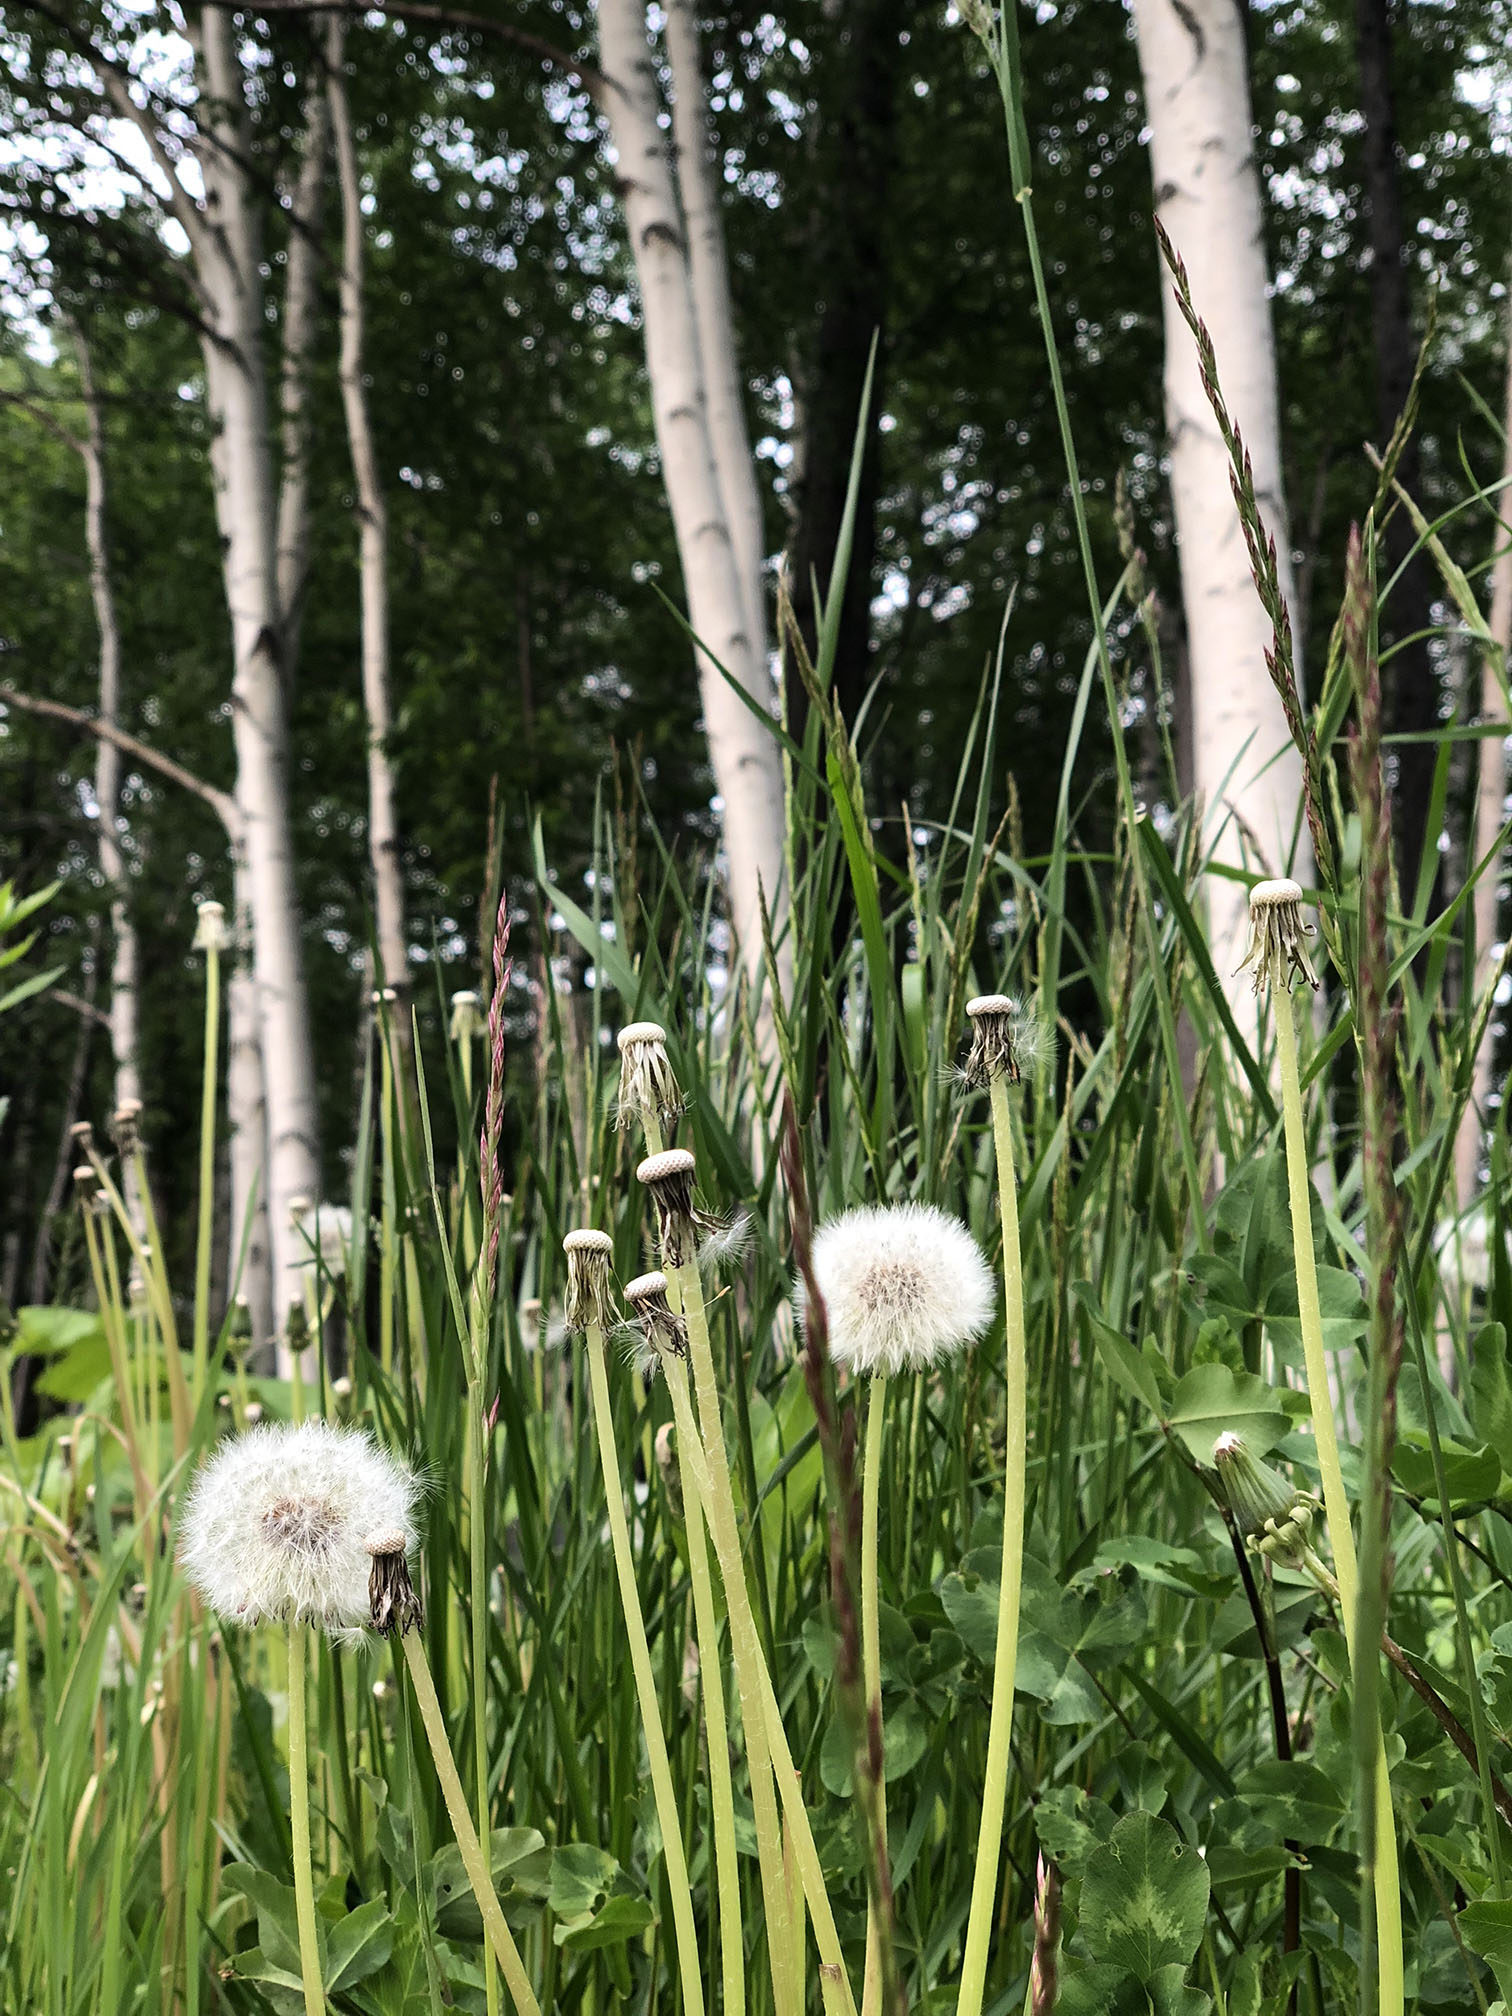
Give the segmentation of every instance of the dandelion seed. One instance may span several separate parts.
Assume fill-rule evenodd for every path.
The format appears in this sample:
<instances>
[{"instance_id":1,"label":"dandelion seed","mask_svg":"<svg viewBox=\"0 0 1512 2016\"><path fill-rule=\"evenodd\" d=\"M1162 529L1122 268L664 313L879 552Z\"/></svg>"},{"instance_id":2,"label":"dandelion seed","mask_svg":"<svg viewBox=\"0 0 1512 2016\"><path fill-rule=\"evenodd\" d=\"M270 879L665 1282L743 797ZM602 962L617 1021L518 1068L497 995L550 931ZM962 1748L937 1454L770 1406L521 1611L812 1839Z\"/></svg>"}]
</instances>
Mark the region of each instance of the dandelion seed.
<instances>
[{"instance_id":1,"label":"dandelion seed","mask_svg":"<svg viewBox=\"0 0 1512 2016\"><path fill-rule=\"evenodd\" d=\"M671 1130L686 1105L667 1054L665 1030L659 1025L650 1021L633 1023L621 1030L617 1039L621 1062L616 1118L620 1129L629 1130L644 1113L651 1113L666 1130Z\"/></svg>"},{"instance_id":2,"label":"dandelion seed","mask_svg":"<svg viewBox=\"0 0 1512 2016\"><path fill-rule=\"evenodd\" d=\"M831 1358L861 1375L928 1369L982 1335L992 1322L996 1300L993 1277L977 1243L961 1222L931 1206L912 1204L854 1209L820 1228L813 1245L813 1272L827 1312ZM805 1316L804 1290L800 1282L797 1304L799 1321Z\"/></svg>"},{"instance_id":3,"label":"dandelion seed","mask_svg":"<svg viewBox=\"0 0 1512 2016\"><path fill-rule=\"evenodd\" d=\"M184 1518L179 1555L186 1574L208 1605L223 1615L252 1625L266 1620L313 1625L336 1637L357 1636L370 1615L367 1537L378 1531L413 1535L413 1510L420 1488L410 1469L359 1431L312 1420L297 1426L261 1427L223 1444L193 1484Z\"/></svg>"},{"instance_id":4,"label":"dandelion seed","mask_svg":"<svg viewBox=\"0 0 1512 2016\"><path fill-rule=\"evenodd\" d=\"M1267 988L1289 991L1294 977L1302 977L1315 991L1320 983L1309 961L1304 941L1313 931L1302 919L1303 889L1294 880L1284 878L1259 882L1250 890L1248 942L1236 974L1253 966L1253 991L1258 995Z\"/></svg>"}]
</instances>

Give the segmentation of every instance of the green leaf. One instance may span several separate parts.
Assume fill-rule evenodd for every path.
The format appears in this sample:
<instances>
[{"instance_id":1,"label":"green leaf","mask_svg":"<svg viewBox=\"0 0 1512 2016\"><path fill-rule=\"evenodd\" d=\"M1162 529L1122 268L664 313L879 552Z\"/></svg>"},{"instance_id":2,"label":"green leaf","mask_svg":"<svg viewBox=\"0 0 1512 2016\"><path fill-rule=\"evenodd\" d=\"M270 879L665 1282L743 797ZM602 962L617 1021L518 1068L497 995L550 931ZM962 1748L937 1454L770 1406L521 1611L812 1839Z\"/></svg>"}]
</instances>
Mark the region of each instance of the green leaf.
<instances>
[{"instance_id":1,"label":"green leaf","mask_svg":"<svg viewBox=\"0 0 1512 2016\"><path fill-rule=\"evenodd\" d=\"M1512 1468L1512 1370L1508 1361L1506 1329L1501 1323L1490 1323L1476 1336L1472 1357L1471 1388L1471 1413L1476 1435L1485 1443L1496 1449L1507 1452L1508 1465Z\"/></svg>"},{"instance_id":2,"label":"green leaf","mask_svg":"<svg viewBox=\"0 0 1512 2016\"><path fill-rule=\"evenodd\" d=\"M226 1889L245 1896L254 1904L257 1914L259 1945L268 1965L292 1974L297 1986L302 1979L295 1893L292 1886L283 1884L269 1872L242 1862L228 1866L223 1881ZM317 1935L324 1974L326 1959L326 1926L317 1913Z\"/></svg>"},{"instance_id":3,"label":"green leaf","mask_svg":"<svg viewBox=\"0 0 1512 2016\"><path fill-rule=\"evenodd\" d=\"M1078 1282L1073 1291L1087 1318L1098 1354L1111 1378L1130 1396L1140 1401L1157 1419L1163 1415L1164 1407L1154 1368L1132 1345L1103 1319L1095 1304L1089 1284Z\"/></svg>"},{"instance_id":4,"label":"green leaf","mask_svg":"<svg viewBox=\"0 0 1512 2016\"><path fill-rule=\"evenodd\" d=\"M18 1331L15 1347L24 1355L54 1356L103 1333L98 1313L57 1306L26 1306L16 1312Z\"/></svg>"},{"instance_id":5,"label":"green leaf","mask_svg":"<svg viewBox=\"0 0 1512 2016\"><path fill-rule=\"evenodd\" d=\"M655 1912L644 1898L618 1895L609 1899L602 1909L585 1923L573 1925L558 1925L554 1935L556 1945L568 1951L581 1952L622 1943L643 1933L655 1921Z\"/></svg>"},{"instance_id":6,"label":"green leaf","mask_svg":"<svg viewBox=\"0 0 1512 2016\"><path fill-rule=\"evenodd\" d=\"M260 1948L256 1947L232 1956L231 1968L237 1978L256 1982L279 2016L305 2016L306 2008L301 1975L274 1961Z\"/></svg>"},{"instance_id":7,"label":"green leaf","mask_svg":"<svg viewBox=\"0 0 1512 2016\"><path fill-rule=\"evenodd\" d=\"M1094 1958L1123 1967L1147 1985L1163 1968L1188 1966L1201 1941L1210 1893L1210 1875L1200 1855L1183 1843L1173 1827L1150 1813L1136 1813L1120 1821L1107 1841L1088 1858L1081 1899L1081 1929Z\"/></svg>"},{"instance_id":8,"label":"green leaf","mask_svg":"<svg viewBox=\"0 0 1512 2016\"><path fill-rule=\"evenodd\" d=\"M493 1829L490 1838L490 1870L496 1893L503 1902L518 1894L544 1901L549 1887L553 1858L538 1830L528 1828ZM482 1916L458 1848L453 1842L440 1849L429 1863L429 1880L437 1930L446 1938L479 1941L484 1937Z\"/></svg>"},{"instance_id":9,"label":"green leaf","mask_svg":"<svg viewBox=\"0 0 1512 2016\"><path fill-rule=\"evenodd\" d=\"M1503 1463L1495 1448L1487 1446L1474 1451L1448 1437L1440 1442L1452 1509L1485 1502L1498 1496L1501 1485ZM1438 1506L1437 1489L1430 1448L1403 1437L1393 1453L1392 1472L1405 1489L1427 1505Z\"/></svg>"},{"instance_id":10,"label":"green leaf","mask_svg":"<svg viewBox=\"0 0 1512 2016\"><path fill-rule=\"evenodd\" d=\"M1468 1945L1490 1965L1502 1995L1512 2002L1512 1900L1483 1899L1469 1905L1459 1913L1459 1928Z\"/></svg>"},{"instance_id":11,"label":"green leaf","mask_svg":"<svg viewBox=\"0 0 1512 2016\"><path fill-rule=\"evenodd\" d=\"M593 1912L608 1895L620 1872L619 1864L607 1852L587 1844L575 1843L557 1848L552 1857L547 1896L550 1908L559 1918L576 1919Z\"/></svg>"},{"instance_id":12,"label":"green leaf","mask_svg":"<svg viewBox=\"0 0 1512 2016\"><path fill-rule=\"evenodd\" d=\"M1233 1371L1220 1362L1193 1366L1179 1381L1167 1425L1179 1435L1197 1462L1211 1465L1213 1443L1219 1434L1229 1431L1241 1434L1252 1456L1261 1457L1286 1435L1289 1423L1275 1390L1254 1374Z\"/></svg>"},{"instance_id":13,"label":"green leaf","mask_svg":"<svg viewBox=\"0 0 1512 2016\"><path fill-rule=\"evenodd\" d=\"M333 1993L364 1979L386 1964L393 1950L394 1938L393 1922L383 1901L375 1899L363 1904L340 1920L329 1930L325 1987Z\"/></svg>"},{"instance_id":14,"label":"green leaf","mask_svg":"<svg viewBox=\"0 0 1512 2016\"><path fill-rule=\"evenodd\" d=\"M102 1329L97 1327L70 1346L39 1377L36 1383L39 1390L50 1398L66 1403L83 1404L111 1374L112 1370L109 1348Z\"/></svg>"}]
</instances>

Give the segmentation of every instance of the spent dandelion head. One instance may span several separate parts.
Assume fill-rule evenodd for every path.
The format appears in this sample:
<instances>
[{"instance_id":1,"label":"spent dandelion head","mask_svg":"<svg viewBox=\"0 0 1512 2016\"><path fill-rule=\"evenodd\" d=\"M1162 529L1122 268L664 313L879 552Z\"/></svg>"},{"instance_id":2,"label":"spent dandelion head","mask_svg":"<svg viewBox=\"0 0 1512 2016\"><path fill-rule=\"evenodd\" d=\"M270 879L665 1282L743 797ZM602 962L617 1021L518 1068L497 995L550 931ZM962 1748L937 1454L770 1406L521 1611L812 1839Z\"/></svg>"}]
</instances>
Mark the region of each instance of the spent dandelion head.
<instances>
[{"instance_id":1,"label":"spent dandelion head","mask_svg":"<svg viewBox=\"0 0 1512 2016\"><path fill-rule=\"evenodd\" d=\"M1293 879L1283 878L1259 882L1250 890L1247 945L1237 973L1253 967L1253 985L1256 995L1267 989L1290 991L1293 979L1300 976L1315 991L1320 984L1308 958L1305 941L1313 929L1302 918L1303 889Z\"/></svg>"},{"instance_id":2,"label":"spent dandelion head","mask_svg":"<svg viewBox=\"0 0 1512 2016\"><path fill-rule=\"evenodd\" d=\"M218 953L225 950L229 941L229 934L226 926L224 905L214 900L205 900L198 905L196 926L191 949Z\"/></svg>"},{"instance_id":3,"label":"spent dandelion head","mask_svg":"<svg viewBox=\"0 0 1512 2016\"><path fill-rule=\"evenodd\" d=\"M116 1108L112 1116L112 1134L119 1153L124 1159L136 1154L141 1146L140 1119L143 1108L141 1099L132 1098L122 1101Z\"/></svg>"},{"instance_id":4,"label":"spent dandelion head","mask_svg":"<svg viewBox=\"0 0 1512 2016\"><path fill-rule=\"evenodd\" d=\"M928 1369L982 1335L992 1321L996 1300L993 1276L975 1239L960 1221L931 1206L912 1204L854 1209L822 1226L814 1239L811 1269L827 1313L829 1353L833 1361L863 1375ZM796 1301L799 1319L806 1315L807 1291L800 1282Z\"/></svg>"},{"instance_id":5,"label":"spent dandelion head","mask_svg":"<svg viewBox=\"0 0 1512 2016\"><path fill-rule=\"evenodd\" d=\"M631 1023L620 1031L617 1040L621 1063L616 1115L618 1127L628 1131L644 1114L651 1113L665 1130L671 1130L686 1105L667 1052L665 1029L652 1021Z\"/></svg>"},{"instance_id":6,"label":"spent dandelion head","mask_svg":"<svg viewBox=\"0 0 1512 2016\"><path fill-rule=\"evenodd\" d=\"M1214 1441L1212 1456L1220 1490L1247 1542L1263 1557L1297 1565L1310 1545L1309 1536L1318 1501L1298 1490L1251 1454L1241 1435L1227 1430Z\"/></svg>"},{"instance_id":7,"label":"spent dandelion head","mask_svg":"<svg viewBox=\"0 0 1512 2016\"><path fill-rule=\"evenodd\" d=\"M579 1228L568 1233L562 1243L567 1259L567 1281L565 1293L565 1320L569 1331L583 1331L592 1328L604 1332L612 1328L615 1320L610 1301L610 1274L613 1243L609 1235L594 1228Z\"/></svg>"},{"instance_id":8,"label":"spent dandelion head","mask_svg":"<svg viewBox=\"0 0 1512 2016\"><path fill-rule=\"evenodd\" d=\"M695 1157L686 1149L669 1149L645 1158L637 1167L637 1178L650 1194L657 1213L660 1238L664 1256L670 1267L680 1267L693 1259L696 1249L694 1189Z\"/></svg>"},{"instance_id":9,"label":"spent dandelion head","mask_svg":"<svg viewBox=\"0 0 1512 2016\"><path fill-rule=\"evenodd\" d=\"M450 997L450 1009L449 1038L458 1047L475 1039L482 1031L485 1025L480 1011L478 994L473 989L455 990Z\"/></svg>"},{"instance_id":10,"label":"spent dandelion head","mask_svg":"<svg viewBox=\"0 0 1512 2016\"><path fill-rule=\"evenodd\" d=\"M653 1370L663 1356L688 1357L688 1337L684 1321L671 1309L667 1277L662 1272L652 1271L637 1277L625 1286L624 1293L639 1325L649 1359L644 1354L637 1356L637 1370Z\"/></svg>"},{"instance_id":11,"label":"spent dandelion head","mask_svg":"<svg viewBox=\"0 0 1512 2016\"><path fill-rule=\"evenodd\" d=\"M402 1526L393 1526L372 1531L363 1543L370 1565L368 1586L369 1620L373 1629L387 1637L421 1629L424 1611L408 1570L407 1552L412 1539Z\"/></svg>"},{"instance_id":12,"label":"spent dandelion head","mask_svg":"<svg viewBox=\"0 0 1512 2016\"><path fill-rule=\"evenodd\" d=\"M252 1624L267 1620L313 1624L330 1635L345 1638L358 1634L369 1618L367 1537L376 1532L400 1532L410 1545L419 1484L410 1468L361 1432L312 1419L295 1427L280 1424L257 1428L224 1442L193 1483L184 1515L179 1552L184 1571L207 1604L225 1617Z\"/></svg>"}]
</instances>

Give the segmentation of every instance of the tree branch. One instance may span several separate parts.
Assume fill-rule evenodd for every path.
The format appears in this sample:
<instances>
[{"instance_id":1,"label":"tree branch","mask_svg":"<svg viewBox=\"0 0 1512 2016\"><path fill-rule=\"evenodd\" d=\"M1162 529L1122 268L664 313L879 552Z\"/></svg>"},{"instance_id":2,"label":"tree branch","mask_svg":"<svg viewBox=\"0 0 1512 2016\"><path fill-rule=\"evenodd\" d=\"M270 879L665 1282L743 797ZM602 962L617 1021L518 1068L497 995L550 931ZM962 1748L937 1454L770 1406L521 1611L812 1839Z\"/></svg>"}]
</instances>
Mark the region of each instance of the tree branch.
<instances>
[{"instance_id":1,"label":"tree branch","mask_svg":"<svg viewBox=\"0 0 1512 2016\"><path fill-rule=\"evenodd\" d=\"M59 720L96 738L111 741L124 752L201 799L218 815L234 848L241 843L242 817L232 795L200 778L179 763L127 732L63 703L22 692L8 685L0 685L0 703L39 717Z\"/></svg>"}]
</instances>

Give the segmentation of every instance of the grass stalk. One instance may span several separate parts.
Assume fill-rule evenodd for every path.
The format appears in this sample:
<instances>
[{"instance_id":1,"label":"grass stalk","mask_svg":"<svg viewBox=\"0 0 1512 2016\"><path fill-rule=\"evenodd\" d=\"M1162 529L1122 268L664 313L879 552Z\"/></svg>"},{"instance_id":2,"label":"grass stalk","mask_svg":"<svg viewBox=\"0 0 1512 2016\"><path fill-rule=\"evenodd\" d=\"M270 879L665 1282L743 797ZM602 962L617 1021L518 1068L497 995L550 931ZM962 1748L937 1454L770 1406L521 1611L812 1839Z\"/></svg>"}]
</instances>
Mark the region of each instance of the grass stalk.
<instances>
[{"instance_id":1,"label":"grass stalk","mask_svg":"<svg viewBox=\"0 0 1512 2016\"><path fill-rule=\"evenodd\" d=\"M308 1624L293 1622L288 1625L288 1741L292 1858L302 1982L306 2016L323 2016L326 2009L316 1913L311 1850L306 1688L310 1633Z\"/></svg>"},{"instance_id":2,"label":"grass stalk","mask_svg":"<svg viewBox=\"0 0 1512 2016\"><path fill-rule=\"evenodd\" d=\"M192 1397L196 1408L202 1398L208 1370L210 1282L214 1219L214 1189L220 1007L220 959L218 939L211 937L205 945L206 967L198 1196L193 1324Z\"/></svg>"},{"instance_id":3,"label":"grass stalk","mask_svg":"<svg viewBox=\"0 0 1512 2016\"><path fill-rule=\"evenodd\" d=\"M585 1331L585 1346L610 1529L655 1802L666 1857L684 2010L702 2016L704 2001L695 1918L677 1800L657 1700L657 1691L636 1580L619 1470L601 1329L592 1325Z\"/></svg>"},{"instance_id":4,"label":"grass stalk","mask_svg":"<svg viewBox=\"0 0 1512 2016\"><path fill-rule=\"evenodd\" d=\"M987 1758L958 2005L958 2016L981 2016L1001 1853L1013 1713L1022 1577L1027 1421L1027 1362L1017 1190L1007 1073L999 1070L989 1081L1001 1225L1005 1310L1006 1461L1002 1557Z\"/></svg>"}]
</instances>

